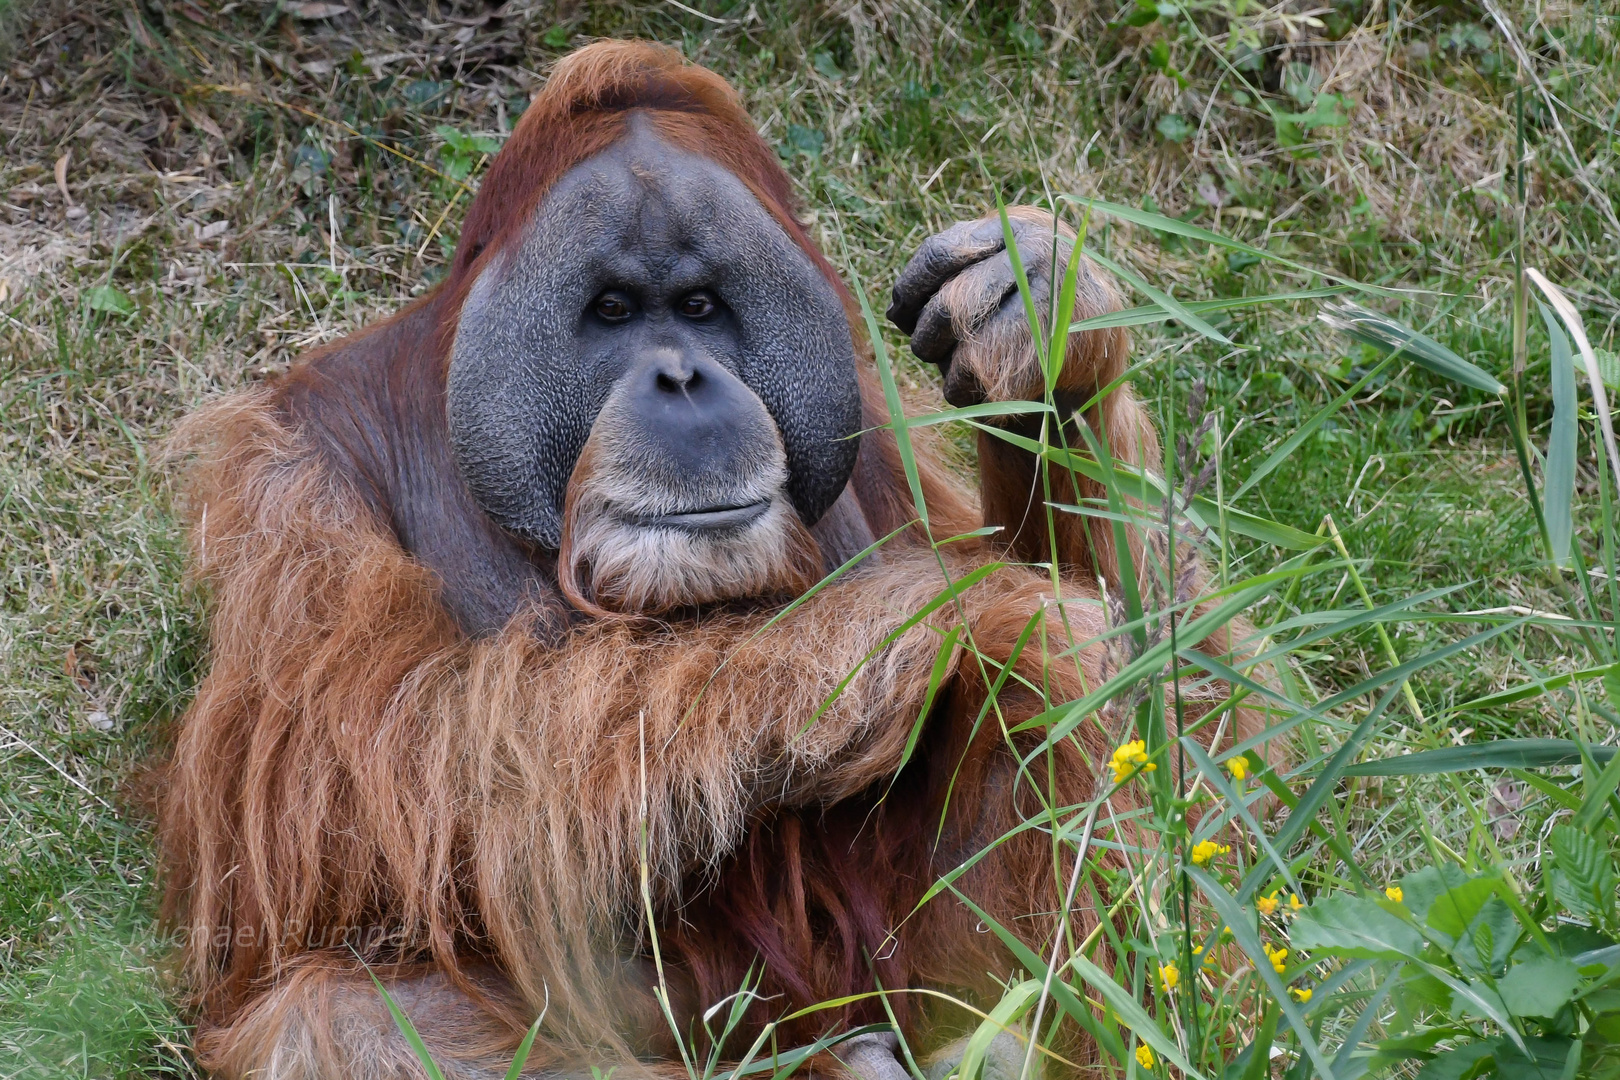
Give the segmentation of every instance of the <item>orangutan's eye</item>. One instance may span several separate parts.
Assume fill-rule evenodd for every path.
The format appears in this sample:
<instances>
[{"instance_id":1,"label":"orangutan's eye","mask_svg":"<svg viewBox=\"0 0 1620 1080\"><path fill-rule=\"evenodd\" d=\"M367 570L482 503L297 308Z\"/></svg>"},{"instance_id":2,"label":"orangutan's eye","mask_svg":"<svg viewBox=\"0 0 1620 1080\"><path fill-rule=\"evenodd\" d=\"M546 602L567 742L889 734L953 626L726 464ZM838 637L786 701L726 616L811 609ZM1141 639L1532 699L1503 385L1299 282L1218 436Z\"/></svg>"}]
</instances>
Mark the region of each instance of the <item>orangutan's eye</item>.
<instances>
[{"instance_id":1,"label":"orangutan's eye","mask_svg":"<svg viewBox=\"0 0 1620 1080\"><path fill-rule=\"evenodd\" d=\"M715 310L715 301L710 293L703 291L696 291L683 298L678 305L679 313L688 318L697 319L705 317Z\"/></svg>"},{"instance_id":2,"label":"orangutan's eye","mask_svg":"<svg viewBox=\"0 0 1620 1080\"><path fill-rule=\"evenodd\" d=\"M620 322L629 318L632 313L631 305L629 299L623 292L611 291L599 295L593 308L597 316L608 322Z\"/></svg>"}]
</instances>

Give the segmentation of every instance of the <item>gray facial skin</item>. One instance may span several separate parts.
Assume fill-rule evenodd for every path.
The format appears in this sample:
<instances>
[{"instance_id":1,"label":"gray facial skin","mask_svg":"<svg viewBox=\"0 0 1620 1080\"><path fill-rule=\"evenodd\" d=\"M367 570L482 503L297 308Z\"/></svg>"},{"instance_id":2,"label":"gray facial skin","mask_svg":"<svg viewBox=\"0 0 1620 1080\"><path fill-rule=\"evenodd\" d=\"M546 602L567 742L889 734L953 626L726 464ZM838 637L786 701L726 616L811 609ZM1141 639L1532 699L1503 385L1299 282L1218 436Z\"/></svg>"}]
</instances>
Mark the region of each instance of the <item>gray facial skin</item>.
<instances>
[{"instance_id":1,"label":"gray facial skin","mask_svg":"<svg viewBox=\"0 0 1620 1080\"><path fill-rule=\"evenodd\" d=\"M844 489L855 462L860 413L853 344L839 296L742 182L715 163L666 144L643 118L633 118L626 139L570 171L549 191L520 242L482 272L464 304L452 350L448 384L448 416L456 461L477 502L502 526L553 550L560 544L566 486L595 421L616 384L646 372L653 357L741 382L751 393L715 393L703 401L702 440L652 429L661 408L651 404L639 411L650 427L640 453L658 456L657 470L678 487L690 475L693 500L712 500L712 479L733 461L751 456L763 432L742 407L734 423L725 410L756 395L779 431L789 470L785 493L806 525L820 518ZM712 312L694 318L693 293L713 299ZM671 505L695 513L724 507ZM651 380L647 394L670 393Z\"/></svg>"}]
</instances>

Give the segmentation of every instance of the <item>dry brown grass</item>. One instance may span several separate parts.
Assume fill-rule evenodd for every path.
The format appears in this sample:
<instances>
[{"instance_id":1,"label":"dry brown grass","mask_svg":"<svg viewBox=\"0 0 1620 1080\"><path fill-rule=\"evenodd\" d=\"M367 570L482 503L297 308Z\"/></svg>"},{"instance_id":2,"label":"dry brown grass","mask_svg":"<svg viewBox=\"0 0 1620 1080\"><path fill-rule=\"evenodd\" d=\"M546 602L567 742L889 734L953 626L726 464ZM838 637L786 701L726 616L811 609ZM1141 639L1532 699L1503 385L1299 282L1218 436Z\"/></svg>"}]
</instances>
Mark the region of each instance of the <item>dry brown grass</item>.
<instances>
[{"instance_id":1,"label":"dry brown grass","mask_svg":"<svg viewBox=\"0 0 1620 1080\"><path fill-rule=\"evenodd\" d=\"M1467 293L1443 331L1450 345L1494 371L1504 367L1512 101L1507 80L1484 70L1512 59L1502 42L1449 48L1456 25L1490 26L1481 8L1403 5L1392 36L1386 4L1197 5L1198 23L1109 29L1115 8L1087 2L945 5L926 0L713 6L721 26L652 0L624 5L459 2L303 19L322 5L216 1L0 1L0 572L0 1074L14 1057L39 1073L185 1068L168 1043L185 1041L151 961L149 837L134 780L196 680L199 608L181 584L177 537L152 449L199 400L281 369L299 352L393 310L433 281L466 203L435 127L498 140L555 55L591 35L636 34L671 41L738 84L767 140L782 146L821 244L876 293L927 233L985 211L998 189L1011 203L1059 190L1142 203L1302 259L1414 290L1420 315L1432 289ZM1477 603L1548 604L1491 411L1442 404L1431 384L1382 388L1290 472L1255 493L1257 509L1312 529L1326 508L1358 524L1350 539L1382 591L1473 576ZM1620 247L1589 187L1620 195L1613 119L1620 96L1615 20L1588 2L1506 6L1583 161L1577 176L1537 89L1528 100L1534 154L1529 205L1532 261L1580 296L1595 342L1614 350ZM1256 352L1223 357L1176 331L1140 333L1138 348L1208 372L1216 403L1247 419L1233 461L1256 460L1338 382L1342 351L1299 309L1230 324ZM1269 289L1265 268L1232 269L1221 254L1132 227L1094 222L1094 240L1186 298ZM1259 105L1237 103L1225 45L1245 33L1267 57L1255 79L1279 106L1285 64L1307 64L1321 91L1352 97L1349 121L1287 148ZM1440 699L1499 685L1522 664L1508 650L1433 676ZM1367 650L1353 644L1310 665L1313 678L1343 681L1368 668ZM933 372L907 367L908 393L931 400ZM1157 130L1167 113L1183 117L1191 130L1179 144ZM1156 42L1187 85L1149 63ZM127 296L133 314L92 309ZM475 185L481 150L465 159Z\"/></svg>"}]
</instances>

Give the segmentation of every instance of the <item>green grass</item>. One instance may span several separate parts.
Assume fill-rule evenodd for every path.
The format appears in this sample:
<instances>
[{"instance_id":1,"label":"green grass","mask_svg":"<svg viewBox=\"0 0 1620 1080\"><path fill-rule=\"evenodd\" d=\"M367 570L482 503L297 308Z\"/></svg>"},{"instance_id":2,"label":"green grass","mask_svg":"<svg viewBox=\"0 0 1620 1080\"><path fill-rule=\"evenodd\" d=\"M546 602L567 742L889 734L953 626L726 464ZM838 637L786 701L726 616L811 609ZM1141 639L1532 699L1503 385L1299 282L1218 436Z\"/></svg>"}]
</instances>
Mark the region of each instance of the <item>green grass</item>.
<instances>
[{"instance_id":1,"label":"green grass","mask_svg":"<svg viewBox=\"0 0 1620 1080\"><path fill-rule=\"evenodd\" d=\"M439 275L466 196L381 143L442 172L482 168L480 148L436 131L498 139L552 58L594 35L656 36L733 80L794 178L823 249L878 291L927 234L993 207L1068 192L1146 206L1309 265L1404 291L1380 304L1504 380L1511 359L1513 53L1482 8L1460 2L1413 6L1334 2L1316 26L1229 0L1110 29L1113 7L1018 4L847 6L703 3L719 26L658 3L586 6L558 25L549 6L518 7L457 43L465 24L413 15L309 24L256 6L221 15L206 2L144 8L138 33L113 4L0 0L6 76L0 87L0 571L0 1075L185 1073L184 1036L154 939L149 767L199 673L201 610L187 588L157 446L175 419L208 395L282 369L300 351L393 311ZM1376 380L1238 504L1308 532L1331 513L1375 605L1437 586L1464 585L1440 605L1452 612L1512 607L1576 614L1544 562L1501 403L1405 364ZM1594 191L1620 199L1620 24L1596 2L1549 9L1503 5L1537 66L1524 111L1532 149L1526 257L1575 296L1595 345L1614 359L1620 244ZM1215 322L1242 350L1220 349L1172 323L1136 332L1144 395L1179 400L1203 377L1222 422L1226 491L1375 361L1295 303L1254 309ZM1567 637L1530 624L1421 673L1412 686L1425 721L1405 715L1374 753L1503 735L1566 735L1577 720L1610 742L1617 703L1596 686L1453 717L1446 707L1585 662ZM1360 782L1342 820L1382 877L1392 878L1422 850L1412 796L1436 837L1462 852L1484 850L1467 804L1483 802L1495 777L1466 774L1459 789L1439 780ZM1184 300L1280 292L1316 281L1142 226L1096 222L1089 242ZM1387 665L1373 626L1321 641L1297 659L1299 677L1326 695ZM1257 612L1259 621L1361 605L1342 567ZM1545 448L1550 422L1546 336L1532 310L1526 380L1533 443ZM1599 493L1595 450L1582 435L1576 480L1578 533L1594 566ZM1414 618L1387 627L1401 658L1467 635L1479 624ZM918 412L937 407L936 378L889 339L901 393ZM1509 851L1527 858L1552 807L1531 791ZM1273 565L1275 551L1239 545L1235 577ZM66 152L69 195L87 214L69 219L52 168ZM1275 122L1256 92L1279 111L1316 120ZM359 58L408 53L374 71ZM970 440L955 431L954 453L966 465Z\"/></svg>"}]
</instances>

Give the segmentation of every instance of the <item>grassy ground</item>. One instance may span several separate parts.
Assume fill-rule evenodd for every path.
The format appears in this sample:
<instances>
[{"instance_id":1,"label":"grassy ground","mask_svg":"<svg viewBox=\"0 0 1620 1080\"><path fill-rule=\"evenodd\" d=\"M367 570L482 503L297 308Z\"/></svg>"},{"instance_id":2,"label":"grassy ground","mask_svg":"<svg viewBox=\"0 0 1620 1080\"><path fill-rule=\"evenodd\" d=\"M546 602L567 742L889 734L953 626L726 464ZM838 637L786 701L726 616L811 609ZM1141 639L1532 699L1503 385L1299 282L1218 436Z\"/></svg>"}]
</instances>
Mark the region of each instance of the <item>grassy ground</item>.
<instances>
[{"instance_id":1,"label":"grassy ground","mask_svg":"<svg viewBox=\"0 0 1620 1080\"><path fill-rule=\"evenodd\" d=\"M1619 305L1620 21L1604 3L1258 3L1218 0L1185 5L1061 3L698 3L709 19L668 3L367 6L364 21L333 4L0 0L0 571L0 1075L95 1075L189 1071L152 924L152 850L142 774L192 689L202 646L199 604L185 586L157 446L175 419L208 395L280 371L297 353L393 311L439 275L466 200L450 176L475 176L555 56L592 36L637 35L667 40L739 84L766 138L779 146L825 249L877 293L927 234L994 205L1065 191L1143 205L1326 269L1405 290L1399 313L1493 374L1508 373L1515 68L1527 59L1528 259L1575 295L1596 345L1614 351ZM1409 367L1377 380L1239 504L1310 531L1331 513L1376 602L1461 583L1444 608L1569 608L1543 563L1499 402ZM1138 335L1145 393L1203 376L1224 419L1228 488L1365 368L1369 357L1333 338L1304 304L1261 309L1220 324L1244 349L1221 352L1175 326ZM1434 746L1480 734L1551 733L1568 724L1573 697L1451 718L1443 707L1582 660L1557 639L1531 629L1426 671L1415 689L1427 721L1407 716L1397 739ZM1092 241L1185 301L1310 285L1203 244L1112 223L1094 228ZM1372 791L1347 806L1353 835L1393 868L1411 848L1413 804ZM1372 632L1327 641L1302 661L1301 674L1323 689L1352 684L1383 662ZM1456 847L1475 843L1461 809L1490 793L1476 781L1422 793L1429 826ZM1301 608L1356 606L1346 574L1313 578ZM1411 622L1394 637L1397 652L1470 632L1467 623ZM1583 443L1576 487L1584 509L1597 500L1596 457ZM1545 341L1533 325L1527 383L1546 387ZM1598 692L1580 705L1603 738L1614 718ZM930 401L931 371L904 371L918 406ZM1537 829L1511 831L1504 816L1498 838L1533 848ZM1499 791L1493 814L1518 803L1517 788Z\"/></svg>"}]
</instances>

